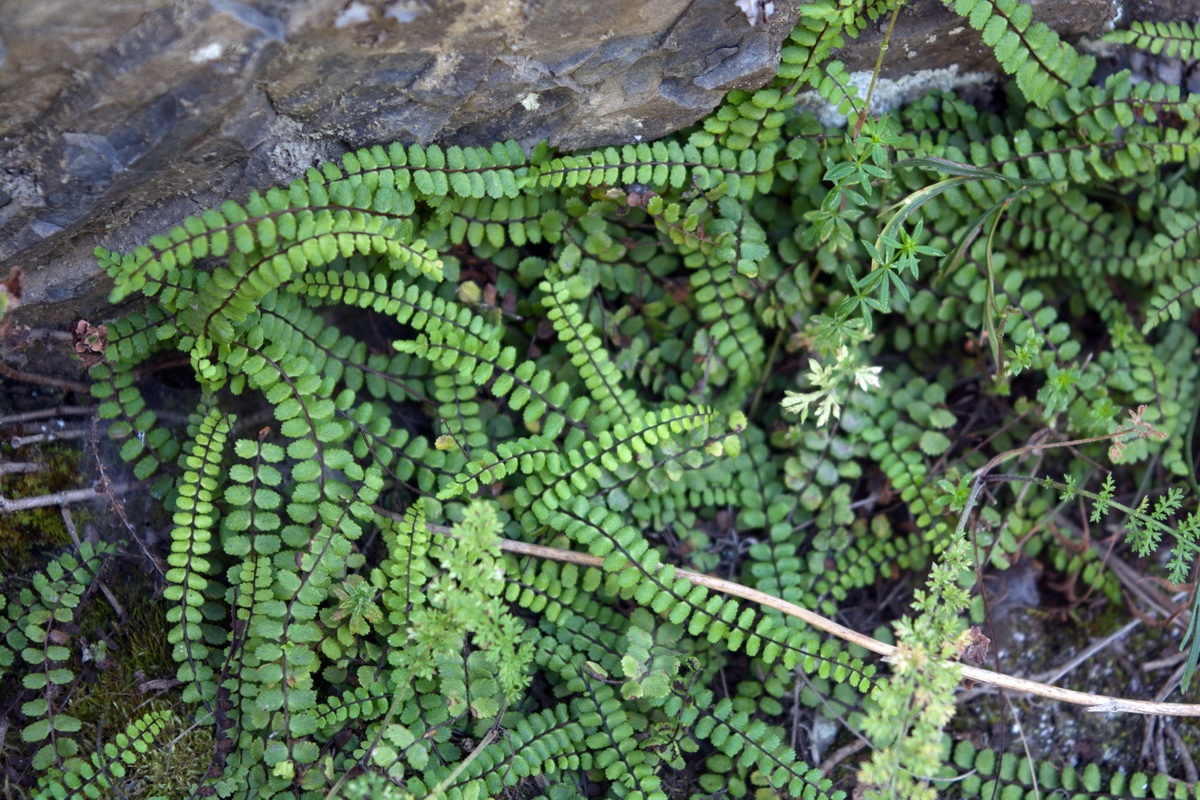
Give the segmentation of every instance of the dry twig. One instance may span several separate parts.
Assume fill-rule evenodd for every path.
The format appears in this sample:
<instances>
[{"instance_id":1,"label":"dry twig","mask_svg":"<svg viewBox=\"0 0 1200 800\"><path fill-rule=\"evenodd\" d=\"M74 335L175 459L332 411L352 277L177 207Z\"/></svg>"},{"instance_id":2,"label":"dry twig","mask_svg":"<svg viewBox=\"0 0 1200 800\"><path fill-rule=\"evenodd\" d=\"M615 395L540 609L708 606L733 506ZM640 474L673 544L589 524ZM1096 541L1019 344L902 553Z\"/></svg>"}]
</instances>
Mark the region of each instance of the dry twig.
<instances>
[{"instance_id":1,"label":"dry twig","mask_svg":"<svg viewBox=\"0 0 1200 800\"><path fill-rule=\"evenodd\" d=\"M0 496L0 513L7 513L49 506L58 506L100 499L105 499L108 493L124 494L144 484L138 483L125 483L106 489L99 485L83 489L69 490L27 498L9 499Z\"/></svg>"},{"instance_id":2,"label":"dry twig","mask_svg":"<svg viewBox=\"0 0 1200 800\"><path fill-rule=\"evenodd\" d=\"M72 406L68 405L8 415L0 418L0 425L14 424L68 416L85 416L93 413L96 408L89 406Z\"/></svg>"},{"instance_id":3,"label":"dry twig","mask_svg":"<svg viewBox=\"0 0 1200 800\"><path fill-rule=\"evenodd\" d=\"M50 386L68 391L86 394L90 393L89 385L79 382L58 378L19 371L0 361L0 374L11 379L29 383Z\"/></svg>"},{"instance_id":4,"label":"dry twig","mask_svg":"<svg viewBox=\"0 0 1200 800\"><path fill-rule=\"evenodd\" d=\"M15 436L10 439L10 444L14 449L33 444L46 443L84 438L87 434L86 430L78 429L71 430L51 431L23 436Z\"/></svg>"},{"instance_id":5,"label":"dry twig","mask_svg":"<svg viewBox=\"0 0 1200 800\"><path fill-rule=\"evenodd\" d=\"M1139 700L1101 695L1066 689L958 663L948 663L944 666L959 668L962 677L978 682L1082 706L1089 712L1115 712L1167 716L1200 717L1200 705ZM762 592L737 583L682 569L675 569L675 575L698 585L775 609L844 640L890 659L898 648L862 634L809 610ZM504 539L500 539L500 548L507 552L603 569L604 559L589 554ZM443 525L427 524L429 531L448 536L452 535L452 528ZM384 516L399 520L402 516L378 507L373 508Z\"/></svg>"},{"instance_id":6,"label":"dry twig","mask_svg":"<svg viewBox=\"0 0 1200 800\"><path fill-rule=\"evenodd\" d=\"M81 548L81 542L72 516L66 505L60 507L60 512L67 530L77 550ZM124 618L125 610L102 579L97 576L96 583L119 618Z\"/></svg>"}]
</instances>

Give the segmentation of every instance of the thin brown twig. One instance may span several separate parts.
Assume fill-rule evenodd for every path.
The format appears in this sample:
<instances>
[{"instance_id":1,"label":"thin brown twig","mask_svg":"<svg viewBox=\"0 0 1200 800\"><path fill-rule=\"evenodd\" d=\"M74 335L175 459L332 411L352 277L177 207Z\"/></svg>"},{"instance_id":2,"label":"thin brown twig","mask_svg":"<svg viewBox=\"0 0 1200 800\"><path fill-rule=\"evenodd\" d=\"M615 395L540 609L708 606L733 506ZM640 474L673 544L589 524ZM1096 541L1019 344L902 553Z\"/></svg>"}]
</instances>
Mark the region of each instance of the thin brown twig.
<instances>
[{"instance_id":1,"label":"thin brown twig","mask_svg":"<svg viewBox=\"0 0 1200 800\"><path fill-rule=\"evenodd\" d=\"M1122 559L1114 556L1108 560L1107 565L1131 597L1141 601L1149 610L1161 614L1165 619L1164 624L1171 624L1186 629L1191 619L1190 611L1185 608L1186 598L1180 598L1179 604L1168 598L1152 583L1146 580L1146 576L1135 569Z\"/></svg>"},{"instance_id":2,"label":"thin brown twig","mask_svg":"<svg viewBox=\"0 0 1200 800\"><path fill-rule=\"evenodd\" d=\"M1183 652L1178 652L1166 657L1145 662L1140 666L1143 673L1155 672L1162 669L1173 667L1187 659L1187 653Z\"/></svg>"},{"instance_id":3,"label":"thin brown twig","mask_svg":"<svg viewBox=\"0 0 1200 800\"><path fill-rule=\"evenodd\" d=\"M1165 720L1158 717L1148 717L1146 721L1146 730L1141 754L1144 760L1150 758L1153 750L1158 749L1161 753L1162 743L1162 732ZM1163 683L1155 694L1156 699L1164 698L1170 695L1180 684L1186 664L1181 663ZM1164 765L1160 771L1165 774L1169 772ZM1165 766L1165 752L1162 756L1162 762Z\"/></svg>"},{"instance_id":4,"label":"thin brown twig","mask_svg":"<svg viewBox=\"0 0 1200 800\"><path fill-rule=\"evenodd\" d=\"M50 386L68 391L86 394L90 394L90 386L83 383L55 377L23 372L15 369L0 360L0 375L24 382Z\"/></svg>"},{"instance_id":5,"label":"thin brown twig","mask_svg":"<svg viewBox=\"0 0 1200 800\"><path fill-rule=\"evenodd\" d=\"M123 504L120 500L109 478L102 458L99 452L99 418L94 416L92 420L92 434L88 441L100 478L97 484L98 489L103 490L108 496L111 502L111 507L128 531L131 537L138 545L149 562L161 578L165 581L165 572L159 561L149 550L128 519Z\"/></svg>"},{"instance_id":6,"label":"thin brown twig","mask_svg":"<svg viewBox=\"0 0 1200 800\"><path fill-rule=\"evenodd\" d=\"M1066 689L958 663L947 663L943 666L959 669L963 677L974 681L1083 706L1089 711L1135 713L1152 715L1200 717L1200 705L1146 701L1095 694ZM893 656L899 648L860 633L819 615L814 612L765 593L733 582L686 570L676 569L675 575L686 579L694 585L699 585L777 610L853 644L888 658ZM602 568L604 559L588 554L510 540L500 539L500 548L506 552L571 563L589 567ZM452 535L451 527L428 524L430 531L444 535ZM377 508L383 515L396 518L400 515Z\"/></svg>"},{"instance_id":7,"label":"thin brown twig","mask_svg":"<svg viewBox=\"0 0 1200 800\"><path fill-rule=\"evenodd\" d=\"M59 509L67 530L76 548L81 550L81 542L73 518L67 506L63 505ZM97 577L96 583L119 618L124 618L125 614L124 608L101 578Z\"/></svg>"},{"instance_id":8,"label":"thin brown twig","mask_svg":"<svg viewBox=\"0 0 1200 800\"><path fill-rule=\"evenodd\" d=\"M1153 740L1154 748L1155 762L1159 772L1163 774L1169 775L1170 773L1166 759L1165 748L1165 737L1163 732L1165 729L1165 720L1159 720L1158 730L1158 734Z\"/></svg>"},{"instance_id":9,"label":"thin brown twig","mask_svg":"<svg viewBox=\"0 0 1200 800\"><path fill-rule=\"evenodd\" d=\"M65 416L80 416L89 415L96 410L91 406L72 406L68 405L49 409L43 409L27 412L8 415L0 417L0 425L4 425L29 422Z\"/></svg>"},{"instance_id":10,"label":"thin brown twig","mask_svg":"<svg viewBox=\"0 0 1200 800\"><path fill-rule=\"evenodd\" d=\"M1024 732L1024 729L1016 709L1013 704L1012 699L1006 694L1002 693L1018 732L1027 761L1031 764L1034 763L1033 755L1030 750L1028 740ZM1031 770L1030 775L1033 784L1032 789L1035 800L1041 800L1041 793L1035 771Z\"/></svg>"},{"instance_id":11,"label":"thin brown twig","mask_svg":"<svg viewBox=\"0 0 1200 800\"><path fill-rule=\"evenodd\" d=\"M832 771L841 763L867 746L867 742L860 740L854 740L843 746L832 753L820 764L818 768L822 777L829 777Z\"/></svg>"},{"instance_id":12,"label":"thin brown twig","mask_svg":"<svg viewBox=\"0 0 1200 800\"><path fill-rule=\"evenodd\" d=\"M1189 748L1173 725L1164 725L1164 731L1171 740L1180 756L1184 771L1185 780L1190 784L1194 784L1200 781L1200 774L1190 753Z\"/></svg>"},{"instance_id":13,"label":"thin brown twig","mask_svg":"<svg viewBox=\"0 0 1200 800\"><path fill-rule=\"evenodd\" d=\"M51 506L62 505L106 498L106 490L98 484L90 488L62 491L28 498L8 499L0 495L0 513L7 513ZM125 494L145 484L140 482L119 484L110 488L112 493Z\"/></svg>"}]
</instances>

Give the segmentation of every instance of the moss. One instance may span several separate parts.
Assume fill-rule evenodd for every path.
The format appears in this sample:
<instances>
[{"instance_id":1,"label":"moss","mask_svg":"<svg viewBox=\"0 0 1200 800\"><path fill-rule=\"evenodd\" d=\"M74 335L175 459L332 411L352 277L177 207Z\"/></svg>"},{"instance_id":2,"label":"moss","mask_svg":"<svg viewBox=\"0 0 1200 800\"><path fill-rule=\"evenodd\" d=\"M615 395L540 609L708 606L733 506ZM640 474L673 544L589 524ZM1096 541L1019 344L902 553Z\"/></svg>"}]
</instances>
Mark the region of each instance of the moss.
<instances>
[{"instance_id":1,"label":"moss","mask_svg":"<svg viewBox=\"0 0 1200 800\"><path fill-rule=\"evenodd\" d=\"M189 724L177 714L156 739L162 746L152 748L142 756L130 772L125 786L128 800L144 800L151 797L187 797L192 787L210 765L214 750L214 742L211 729L198 727Z\"/></svg>"},{"instance_id":2,"label":"moss","mask_svg":"<svg viewBox=\"0 0 1200 800\"><path fill-rule=\"evenodd\" d=\"M80 619L81 637L76 648L75 673L87 681L87 691L75 694L69 711L86 724L111 726L117 722L124 724L143 712L145 699L153 696L137 688L147 681L173 677L177 669L164 634L166 603L153 599L145 580L136 575L133 580L124 581L112 590L126 610L124 619L116 620L114 609L101 599L93 599ZM93 651L99 643L103 643L105 659L99 663L81 661L82 645L87 644ZM184 708L177 698L169 699L179 691L174 691L166 698L177 713Z\"/></svg>"},{"instance_id":3,"label":"moss","mask_svg":"<svg viewBox=\"0 0 1200 800\"><path fill-rule=\"evenodd\" d=\"M50 506L0 515L0 572L8 576L24 574L39 567L46 551L52 551L70 544L70 538L58 506ZM32 472L12 474L0 479L0 494L9 499L29 498L78 488L81 469L82 453L78 448L62 444L35 446L22 450L21 460L39 463L43 468ZM78 525L86 521L87 510L72 510Z\"/></svg>"},{"instance_id":4,"label":"moss","mask_svg":"<svg viewBox=\"0 0 1200 800\"><path fill-rule=\"evenodd\" d=\"M86 679L88 690L74 698L69 711L85 723L110 728L116 723L123 726L147 710L146 699L154 697L155 691L143 691L140 687L148 681L174 678L177 669L165 633L167 603L155 594L151 576L141 572L116 574L111 569L105 579L124 610L124 616L117 620L114 609L101 598L94 598L80 619L81 639L76 658L85 643L94 648L97 642L103 642L106 657L99 663L78 664L77 673ZM187 715L188 709L181 701L177 687L151 702L149 708L170 710L177 715Z\"/></svg>"}]
</instances>

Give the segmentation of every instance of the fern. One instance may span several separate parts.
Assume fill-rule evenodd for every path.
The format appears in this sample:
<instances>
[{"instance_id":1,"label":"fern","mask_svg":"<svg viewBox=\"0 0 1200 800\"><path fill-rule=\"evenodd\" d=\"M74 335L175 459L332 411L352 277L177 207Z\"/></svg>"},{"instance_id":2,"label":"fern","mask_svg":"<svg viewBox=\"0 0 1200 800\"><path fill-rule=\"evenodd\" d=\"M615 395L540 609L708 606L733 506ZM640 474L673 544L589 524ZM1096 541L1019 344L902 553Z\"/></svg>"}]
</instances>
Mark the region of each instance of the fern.
<instances>
[{"instance_id":1,"label":"fern","mask_svg":"<svg viewBox=\"0 0 1200 800\"><path fill-rule=\"evenodd\" d=\"M1153 775L1142 772L1112 772L1106 777L1100 767L1092 763L1081 769L1068 765L1062 768L1049 762L1038 762L1011 754L997 754L994 750L978 749L964 740L953 747L953 764L969 773L964 776L961 789L963 797L1024 796L1029 792L1065 791L1076 797L1101 799L1132 796L1159 798L1183 798L1195 796L1182 782L1173 782L1165 775Z\"/></svg>"},{"instance_id":2,"label":"fern","mask_svg":"<svg viewBox=\"0 0 1200 800\"><path fill-rule=\"evenodd\" d=\"M78 742L70 735L81 730L81 720L63 710L59 696L62 687L72 684L75 677L69 665L72 655L68 630L74 621L83 595L89 585L99 575L101 559L112 549L106 546L95 547L85 544L80 547L80 560L69 554L64 555L33 576L32 587L21 592L13 609L21 612L14 620L10 614L9 628L5 636L8 666L12 666L12 654L18 650L26 669L20 685L34 696L21 705L21 713L30 720L21 731L21 741L36 746L31 762L34 769L45 770L77 755L79 749Z\"/></svg>"},{"instance_id":3,"label":"fern","mask_svg":"<svg viewBox=\"0 0 1200 800\"><path fill-rule=\"evenodd\" d=\"M1016 85L1034 106L1045 107L1055 95L1068 88L1082 86L1091 75L1096 62L1089 56L1082 56L1043 23L1031 23L1032 7L1018 0L955 0L952 7L955 13L965 18L970 26L981 33L984 43L992 48L997 60L1006 73L1015 75Z\"/></svg>"},{"instance_id":4,"label":"fern","mask_svg":"<svg viewBox=\"0 0 1200 800\"><path fill-rule=\"evenodd\" d=\"M666 140L579 152L401 144L363 148L292 183L199 214L129 253L98 252L119 301L141 293L145 306L109 324L103 362L91 368L100 415L136 478L150 480L172 523L164 596L181 706L210 739L208 763L189 776L192 797L294 797L667 796L763 793L834 800L850 789L890 796L1021 794L1054 786L1085 795L1179 792L1159 775L1109 779L958 745L935 748L949 722L966 617L983 617L974 568L1005 569L1026 555L1113 598L1120 591L1098 548L1062 532L1047 484L1037 476L987 475L996 462L1042 436L1074 439L1086 459L1101 458L1103 437L1118 436L1123 466L1097 502L1130 511L1128 553L1148 558L1166 548L1164 578L1183 580L1195 559L1194 501L1173 490L1139 508L1123 488L1136 476L1195 476L1181 425L1196 393L1188 315L1197 301L1197 97L1118 74L1089 86L1093 64L1039 23L1019 0L953 3L1016 81L1009 104L995 113L937 94L885 118L868 120L834 48L896 7L892 2L806 4L770 86L734 93L698 127ZM57 629L98 569L99 550L76 562L64 555L0 610L0 670L23 675L24 738L46 797L113 794L163 736L169 714L139 712L84 757L82 726L58 691L80 680ZM911 617L859 619L899 644L889 669L786 612L720 594L715 574L835 618L930 568L929 588L915 593ZM797 741L797 720L839 717L878 746L856 781L820 774L818 746ZM180 357L192 369L198 402L183 432L151 405L153 365ZM857 118L852 132L826 128L804 107L806 92ZM1183 55L1188 29L1137 27L1119 41L1150 37ZM1027 481L1026 491L977 508L984 489L1001 480ZM1142 404L1139 429L1110 433L1121 406ZM1039 450L1039 468L1080 472L1085 462Z\"/></svg>"},{"instance_id":5,"label":"fern","mask_svg":"<svg viewBox=\"0 0 1200 800\"><path fill-rule=\"evenodd\" d=\"M44 781L35 797L39 799L52 798L56 800L106 797L120 791L117 787L135 773L138 758L148 752L166 723L168 714L151 710L129 724L123 733L119 733L71 771Z\"/></svg>"},{"instance_id":6,"label":"fern","mask_svg":"<svg viewBox=\"0 0 1200 800\"><path fill-rule=\"evenodd\" d=\"M1105 41L1132 46L1157 56L1164 55L1169 58L1193 59L1200 50L1197 43L1200 39L1200 29L1183 21L1160 21L1154 22L1132 21L1128 30L1116 30L1105 35Z\"/></svg>"}]
</instances>

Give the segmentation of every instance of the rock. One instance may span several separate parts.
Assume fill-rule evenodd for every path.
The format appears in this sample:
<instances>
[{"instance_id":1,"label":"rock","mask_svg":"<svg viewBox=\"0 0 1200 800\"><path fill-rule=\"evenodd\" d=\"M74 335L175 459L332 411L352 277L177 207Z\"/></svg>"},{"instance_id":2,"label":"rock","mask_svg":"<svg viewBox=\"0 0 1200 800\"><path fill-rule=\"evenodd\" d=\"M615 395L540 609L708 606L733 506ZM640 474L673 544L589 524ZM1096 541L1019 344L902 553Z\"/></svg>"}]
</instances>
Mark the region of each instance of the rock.
<instances>
[{"instance_id":1,"label":"rock","mask_svg":"<svg viewBox=\"0 0 1200 800\"><path fill-rule=\"evenodd\" d=\"M881 70L881 77L872 96L872 111L882 113L915 100L934 89L949 90L980 86L1002 73L993 54L967 22L938 0L912 0L899 12ZM1045 23L1067 39L1099 36L1110 28L1115 14L1115 6L1107 0L1034 0L1033 19ZM859 97L865 96L890 17L885 15L875 21L855 39L834 54L851 72L851 81L859 87Z\"/></svg>"},{"instance_id":2,"label":"rock","mask_svg":"<svg viewBox=\"0 0 1200 800\"><path fill-rule=\"evenodd\" d=\"M0 276L17 264L25 268L26 290L21 323L62 326L78 313L103 317L108 279L97 272L91 252L97 244L123 251L220 200L292 180L310 166L358 146L395 140L475 144L513 137L528 147L544 138L564 149L657 138L692 123L713 109L729 89L758 87L775 72L780 44L799 14L793 3L744 0L260 0L0 0L0 99L6 112L0 119ZM937 0L917 0L902 10L883 71L888 83L877 90L903 100L932 86L977 82L991 76L996 65L978 37ZM1038 0L1036 14L1068 34L1096 34L1114 15L1108 0ZM839 55L851 69L869 74L887 21L882 17Z\"/></svg>"},{"instance_id":3,"label":"rock","mask_svg":"<svg viewBox=\"0 0 1200 800\"><path fill-rule=\"evenodd\" d=\"M220 199L288 181L348 148L396 140L474 144L513 137L529 147L543 139L566 149L663 136L708 114L730 89L761 86L774 73L780 42L793 25L798 10L776 11L755 25L728 0L580 0L570 3L529 0L311 0L248 2L233 0L38 0L1 0L0 93L6 111L0 129L0 274L18 262L27 268L25 324L61 324L78 313L100 314L107 289L90 253L97 243L123 250Z\"/></svg>"}]
</instances>

